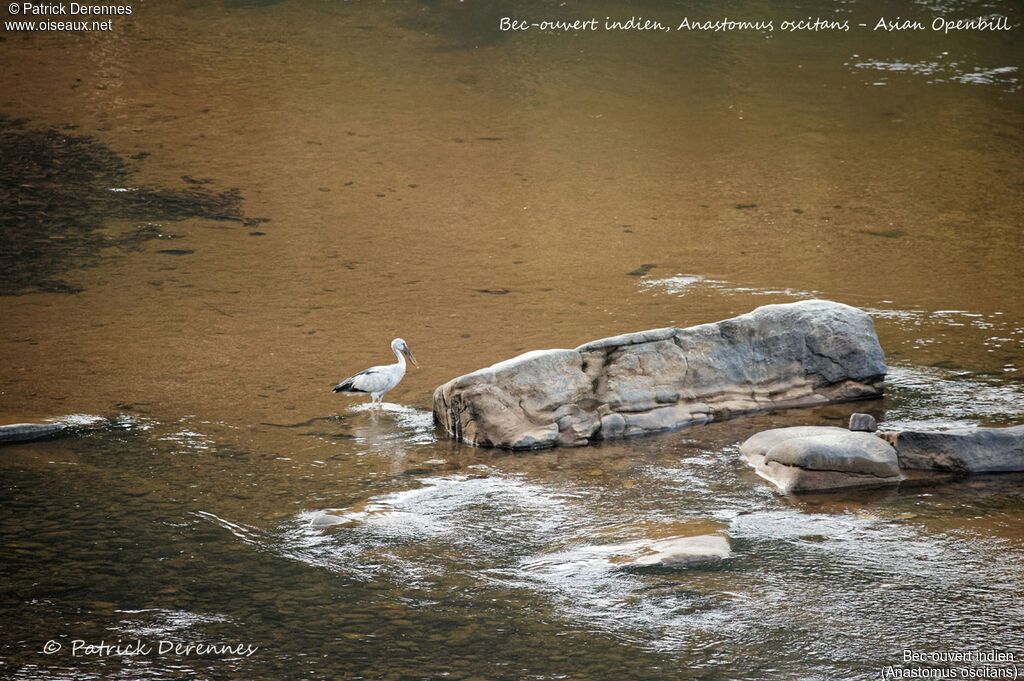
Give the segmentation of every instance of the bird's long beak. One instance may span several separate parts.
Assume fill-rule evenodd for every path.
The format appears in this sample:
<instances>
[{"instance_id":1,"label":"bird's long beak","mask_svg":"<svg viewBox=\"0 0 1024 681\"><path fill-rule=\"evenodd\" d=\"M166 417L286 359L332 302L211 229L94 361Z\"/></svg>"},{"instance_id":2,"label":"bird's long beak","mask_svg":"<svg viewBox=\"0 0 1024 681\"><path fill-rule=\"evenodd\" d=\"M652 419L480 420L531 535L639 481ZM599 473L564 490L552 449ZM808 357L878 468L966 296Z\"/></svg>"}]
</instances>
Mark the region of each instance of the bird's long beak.
<instances>
[{"instance_id":1,"label":"bird's long beak","mask_svg":"<svg viewBox=\"0 0 1024 681\"><path fill-rule=\"evenodd\" d=\"M403 350L403 355L404 353L414 367L418 368L419 365L412 353L410 349L406 346Z\"/></svg>"}]
</instances>

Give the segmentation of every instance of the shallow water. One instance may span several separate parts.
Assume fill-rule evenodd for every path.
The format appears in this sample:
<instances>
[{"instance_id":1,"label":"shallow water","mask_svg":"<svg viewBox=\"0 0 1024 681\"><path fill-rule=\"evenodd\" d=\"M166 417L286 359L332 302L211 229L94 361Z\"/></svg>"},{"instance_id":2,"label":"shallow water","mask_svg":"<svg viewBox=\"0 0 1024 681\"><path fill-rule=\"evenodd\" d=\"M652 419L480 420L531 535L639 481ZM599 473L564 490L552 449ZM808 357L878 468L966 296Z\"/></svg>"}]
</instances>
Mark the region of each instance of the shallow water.
<instances>
[{"instance_id":1,"label":"shallow water","mask_svg":"<svg viewBox=\"0 0 1024 681\"><path fill-rule=\"evenodd\" d=\"M1013 3L915 2L899 11L905 17L1004 15L1015 29L997 33L688 34L498 32L497 21L512 10L492 2L323 3L298 1L140 4L109 33L3 32L0 44L0 228L7 246L0 255L0 423L60 418L82 430L74 437L3 447L0 677L16 679L171 678L490 679L868 679L901 662L903 651L997 650L1024 659L1022 476L989 476L889 490L797 499L779 497L737 458L738 442L776 424L841 423L857 409L895 426L1014 425L1024 411L1024 282L1020 7ZM715 321L766 304L814 297L839 300L870 311L891 368L884 401L753 416L673 434L570 450L515 454L460 446L435 431L429 410L432 389L449 378L533 348L566 347L629 330ZM757 3L652 3L516 3L515 15L543 19L644 16L675 24L683 18L839 16L873 24L891 3L819 2L784 9ZM405 337L420 361L376 415L362 401L330 394L330 385L364 366L389 361L387 343ZM627 568L619 560L655 538L727 534L733 556L715 565L675 570ZM256 646L253 652L159 647L196 644ZM121 651L74 650L75 641L126 645ZM325 512L342 520L329 528L312 524Z\"/></svg>"}]
</instances>

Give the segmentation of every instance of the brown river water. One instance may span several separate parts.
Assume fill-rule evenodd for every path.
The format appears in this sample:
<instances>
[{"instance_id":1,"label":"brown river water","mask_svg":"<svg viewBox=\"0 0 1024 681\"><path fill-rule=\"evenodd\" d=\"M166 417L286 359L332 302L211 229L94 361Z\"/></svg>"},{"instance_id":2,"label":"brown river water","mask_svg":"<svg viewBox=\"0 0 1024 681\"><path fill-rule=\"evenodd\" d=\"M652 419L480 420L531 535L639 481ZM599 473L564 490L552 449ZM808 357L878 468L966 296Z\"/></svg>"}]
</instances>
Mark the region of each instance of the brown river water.
<instances>
[{"instance_id":1,"label":"brown river water","mask_svg":"<svg viewBox=\"0 0 1024 681\"><path fill-rule=\"evenodd\" d=\"M0 678L26 679L870 679L892 666L969 673L985 669L977 662L904 662L905 650L929 655L984 650L1012 656L1024 672L1024 475L987 476L890 490L794 499L779 496L738 460L738 443L767 426L843 422L852 411L868 411L891 427L1024 424L1024 14L1018 1L991 1L613 2L138 0L105 31L30 31L4 24L0 39L0 423L56 419L82 428L79 435L1 449ZM749 417L665 435L574 449L517 454L459 445L435 430L430 411L432 389L453 377L532 349L576 346L595 338L653 327L693 325L811 296L845 302L871 312L891 371L885 400ZM733 557L707 568L621 569L612 554L626 542L711 532L729 535ZM367 366L394 361L387 344L400 335L420 361L374 414L363 399L331 394L332 384ZM774 31L604 31L605 16L615 20L772 20ZM600 31L502 31L502 16L535 21L597 18ZM933 18L1005 17L1010 30L932 31ZM781 22L810 17L849 22L850 31L784 31ZM880 17L920 20L925 30L872 31ZM327 530L310 524L324 510L347 520Z\"/></svg>"}]
</instances>

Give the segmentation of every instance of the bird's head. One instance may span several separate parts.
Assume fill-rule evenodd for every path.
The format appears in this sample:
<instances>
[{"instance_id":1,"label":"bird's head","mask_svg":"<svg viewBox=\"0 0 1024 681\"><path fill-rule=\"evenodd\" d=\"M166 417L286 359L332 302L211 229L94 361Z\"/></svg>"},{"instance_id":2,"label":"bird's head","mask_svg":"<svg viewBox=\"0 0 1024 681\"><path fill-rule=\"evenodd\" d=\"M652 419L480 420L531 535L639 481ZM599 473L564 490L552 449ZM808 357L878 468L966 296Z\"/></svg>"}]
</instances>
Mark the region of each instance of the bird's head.
<instances>
[{"instance_id":1,"label":"bird's head","mask_svg":"<svg viewBox=\"0 0 1024 681\"><path fill-rule=\"evenodd\" d=\"M391 346L396 353L400 352L407 357L414 367L419 367L418 363L412 353L406 342L400 338L393 339Z\"/></svg>"}]
</instances>

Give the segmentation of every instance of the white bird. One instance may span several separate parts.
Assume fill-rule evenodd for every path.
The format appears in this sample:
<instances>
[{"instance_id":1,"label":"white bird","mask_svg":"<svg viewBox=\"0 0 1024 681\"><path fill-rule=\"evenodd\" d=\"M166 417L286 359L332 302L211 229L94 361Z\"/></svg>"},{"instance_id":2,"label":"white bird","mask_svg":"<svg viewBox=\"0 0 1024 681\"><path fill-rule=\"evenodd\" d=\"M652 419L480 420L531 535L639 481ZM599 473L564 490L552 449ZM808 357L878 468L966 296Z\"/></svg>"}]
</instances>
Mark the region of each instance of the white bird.
<instances>
[{"instance_id":1,"label":"white bird","mask_svg":"<svg viewBox=\"0 0 1024 681\"><path fill-rule=\"evenodd\" d=\"M398 385L406 372L406 356L415 367L419 366L407 344L402 338L395 338L391 344L391 348L395 353L398 359L397 363L388 365L374 366L358 373L346 379L333 388L333 392L351 394L371 394L371 405L382 403L383 394Z\"/></svg>"}]
</instances>

